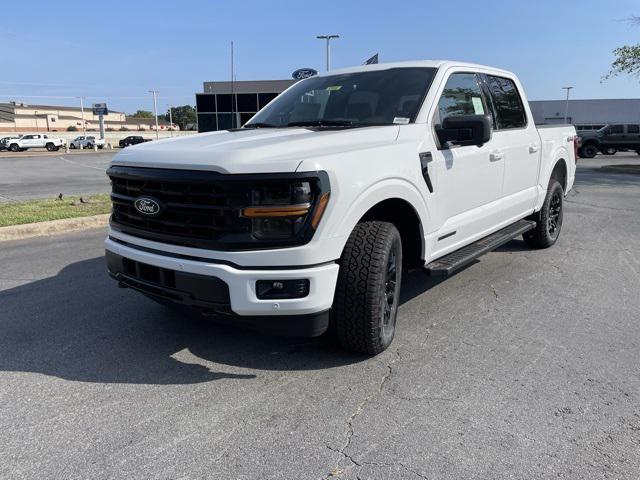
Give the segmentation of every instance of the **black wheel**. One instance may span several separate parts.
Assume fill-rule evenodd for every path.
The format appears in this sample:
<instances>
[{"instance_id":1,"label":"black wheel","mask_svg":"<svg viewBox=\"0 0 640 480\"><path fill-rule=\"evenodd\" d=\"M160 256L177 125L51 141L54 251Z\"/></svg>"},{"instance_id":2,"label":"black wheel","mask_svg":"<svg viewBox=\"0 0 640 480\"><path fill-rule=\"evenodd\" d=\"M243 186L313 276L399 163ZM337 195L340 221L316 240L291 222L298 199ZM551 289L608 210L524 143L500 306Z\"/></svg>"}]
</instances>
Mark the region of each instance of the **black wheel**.
<instances>
[{"instance_id":1,"label":"black wheel","mask_svg":"<svg viewBox=\"0 0 640 480\"><path fill-rule=\"evenodd\" d=\"M75 144L71 143L69 147L71 149L76 149Z\"/></svg>"},{"instance_id":2,"label":"black wheel","mask_svg":"<svg viewBox=\"0 0 640 480\"><path fill-rule=\"evenodd\" d=\"M598 150L596 146L592 144L590 144L582 147L581 152L581 156L585 158L594 158L598 152Z\"/></svg>"},{"instance_id":3,"label":"black wheel","mask_svg":"<svg viewBox=\"0 0 640 480\"><path fill-rule=\"evenodd\" d=\"M17 144L13 144L10 146L10 150L13 152L17 152L21 150Z\"/></svg>"},{"instance_id":4,"label":"black wheel","mask_svg":"<svg viewBox=\"0 0 640 480\"><path fill-rule=\"evenodd\" d=\"M614 155L617 153L617 149L612 147L606 147L608 148L604 148L600 151L605 155Z\"/></svg>"},{"instance_id":5,"label":"black wheel","mask_svg":"<svg viewBox=\"0 0 640 480\"><path fill-rule=\"evenodd\" d=\"M530 218L536 221L536 227L522 235L523 239L528 246L532 248L547 248L553 245L557 240L561 230L563 218L563 203L564 195L563 188L557 180L553 178L550 181L542 208L537 214Z\"/></svg>"},{"instance_id":6,"label":"black wheel","mask_svg":"<svg viewBox=\"0 0 640 480\"><path fill-rule=\"evenodd\" d=\"M55 150L55 148L53 144L51 143L47 143L45 147L47 151L51 152Z\"/></svg>"},{"instance_id":7,"label":"black wheel","mask_svg":"<svg viewBox=\"0 0 640 480\"><path fill-rule=\"evenodd\" d=\"M371 221L358 224L351 233L340 259L340 268L332 312L335 331L340 344L346 349L355 352L375 355L385 350L394 339L402 273L402 245L399 232L393 224L385 222Z\"/></svg>"},{"instance_id":8,"label":"black wheel","mask_svg":"<svg viewBox=\"0 0 640 480\"><path fill-rule=\"evenodd\" d=\"M89 149L93 149L93 144L89 143L87 143L86 148Z\"/></svg>"}]
</instances>

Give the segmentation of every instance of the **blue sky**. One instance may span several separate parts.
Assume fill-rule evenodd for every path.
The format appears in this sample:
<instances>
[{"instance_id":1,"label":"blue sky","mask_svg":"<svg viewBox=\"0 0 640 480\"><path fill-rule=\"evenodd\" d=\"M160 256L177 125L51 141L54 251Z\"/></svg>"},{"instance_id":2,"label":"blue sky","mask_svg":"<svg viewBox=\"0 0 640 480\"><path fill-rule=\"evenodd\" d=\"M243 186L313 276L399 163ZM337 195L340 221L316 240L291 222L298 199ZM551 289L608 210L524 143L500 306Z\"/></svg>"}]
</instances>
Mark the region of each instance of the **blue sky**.
<instances>
[{"instance_id":1,"label":"blue sky","mask_svg":"<svg viewBox=\"0 0 640 480\"><path fill-rule=\"evenodd\" d=\"M112 2L73 1L57 2L24 0L3 5L2 18L15 18L19 21L0 22L0 101L19 99L31 103L76 104L75 95L91 96L88 102L106 100L113 110L153 109L148 89L159 89L159 111L169 104L194 103L194 92L202 90L203 80L229 80L229 41L234 40L236 52L236 76L238 80L286 78L298 67L324 68L324 44L315 38L316 34L339 33L342 37L333 43L333 67L353 66L379 51L381 62L420 59L455 59L492 65L515 71L520 77L531 100L563 98L562 85L573 85L572 98L636 98L640 96L639 78L620 78L601 83L600 78L608 69L615 46L640 43L640 29L622 21L631 14L640 15L640 2L628 0L564 0L508 1L504 0L466 1L395 0L289 1L280 0L204 1L174 0Z\"/></svg>"}]
</instances>

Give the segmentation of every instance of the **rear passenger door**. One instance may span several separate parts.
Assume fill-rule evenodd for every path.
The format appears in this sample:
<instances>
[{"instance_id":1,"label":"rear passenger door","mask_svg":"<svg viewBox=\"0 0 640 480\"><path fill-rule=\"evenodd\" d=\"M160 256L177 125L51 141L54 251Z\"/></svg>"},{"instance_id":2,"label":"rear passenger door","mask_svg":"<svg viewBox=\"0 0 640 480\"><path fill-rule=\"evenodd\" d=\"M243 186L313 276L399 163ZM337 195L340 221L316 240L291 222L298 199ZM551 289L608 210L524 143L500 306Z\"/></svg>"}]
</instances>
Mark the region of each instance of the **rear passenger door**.
<instances>
[{"instance_id":1,"label":"rear passenger door","mask_svg":"<svg viewBox=\"0 0 640 480\"><path fill-rule=\"evenodd\" d=\"M636 124L630 124L626 126L625 144L627 148L633 149L637 149L640 145L640 125Z\"/></svg>"},{"instance_id":2,"label":"rear passenger door","mask_svg":"<svg viewBox=\"0 0 640 480\"><path fill-rule=\"evenodd\" d=\"M509 223L529 214L534 207L537 196L537 187L542 145L539 134L535 125L528 115L516 79L483 73L481 77L494 118L494 129L493 136L494 148L501 153L501 160L504 164L504 178L502 188L502 222Z\"/></svg>"}]
</instances>

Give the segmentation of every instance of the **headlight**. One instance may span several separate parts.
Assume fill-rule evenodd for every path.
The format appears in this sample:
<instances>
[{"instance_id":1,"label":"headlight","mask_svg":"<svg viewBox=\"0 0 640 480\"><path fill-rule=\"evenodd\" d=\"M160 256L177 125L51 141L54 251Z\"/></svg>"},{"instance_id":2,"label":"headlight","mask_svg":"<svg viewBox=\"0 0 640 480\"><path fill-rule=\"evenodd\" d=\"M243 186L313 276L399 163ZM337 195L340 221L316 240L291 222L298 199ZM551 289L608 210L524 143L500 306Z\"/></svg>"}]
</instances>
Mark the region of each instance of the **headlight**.
<instances>
[{"instance_id":1,"label":"headlight","mask_svg":"<svg viewBox=\"0 0 640 480\"><path fill-rule=\"evenodd\" d=\"M323 212L327 202L318 202L319 198L328 198L328 193L322 194L314 189L309 181L291 181L289 182L270 182L253 188L251 192L252 206L243 209L242 215L251 219L251 232L254 237L260 240L277 240L297 237L303 229L311 224L310 228L315 230L322 214L317 210L320 206Z\"/></svg>"}]
</instances>

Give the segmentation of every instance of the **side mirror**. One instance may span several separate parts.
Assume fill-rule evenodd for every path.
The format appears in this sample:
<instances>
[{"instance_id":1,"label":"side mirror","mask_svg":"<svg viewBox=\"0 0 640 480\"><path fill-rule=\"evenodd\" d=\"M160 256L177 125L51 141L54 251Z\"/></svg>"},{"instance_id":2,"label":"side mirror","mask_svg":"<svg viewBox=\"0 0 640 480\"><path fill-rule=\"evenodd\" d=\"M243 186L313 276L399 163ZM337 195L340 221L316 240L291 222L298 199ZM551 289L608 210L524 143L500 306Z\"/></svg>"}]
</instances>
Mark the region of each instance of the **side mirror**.
<instances>
[{"instance_id":1,"label":"side mirror","mask_svg":"<svg viewBox=\"0 0 640 480\"><path fill-rule=\"evenodd\" d=\"M464 146L475 145L480 146L489 141L492 133L491 120L489 115L462 115L446 117L443 121L441 128L436 130L441 145L445 148L452 146Z\"/></svg>"}]
</instances>

